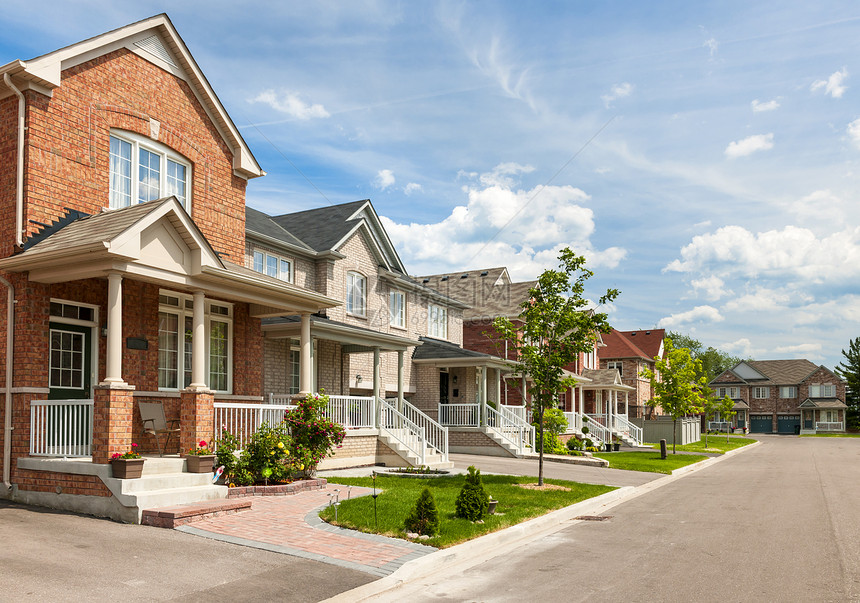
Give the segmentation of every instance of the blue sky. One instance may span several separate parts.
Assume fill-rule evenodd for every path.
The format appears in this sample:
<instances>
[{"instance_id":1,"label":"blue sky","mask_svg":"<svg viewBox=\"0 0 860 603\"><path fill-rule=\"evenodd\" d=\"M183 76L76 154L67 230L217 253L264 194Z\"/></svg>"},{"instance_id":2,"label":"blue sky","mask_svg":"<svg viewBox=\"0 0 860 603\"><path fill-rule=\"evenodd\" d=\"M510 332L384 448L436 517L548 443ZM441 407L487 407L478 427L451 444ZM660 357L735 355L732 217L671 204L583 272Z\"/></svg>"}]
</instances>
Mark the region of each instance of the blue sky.
<instances>
[{"instance_id":1,"label":"blue sky","mask_svg":"<svg viewBox=\"0 0 860 603\"><path fill-rule=\"evenodd\" d=\"M506 265L517 279L532 278L554 262L559 248L566 245L585 255L595 274L589 292L595 299L608 286L622 290L610 312L619 329L666 327L733 353L761 359L805 357L833 368L851 338L860 336L860 103L860 6L852 2L360 2L284 2L268 5L237 2L39 2L6 1L0 20L0 62L26 59L160 12L167 12L269 176L249 183L248 205L275 214L366 198L371 198L412 275Z\"/></svg>"}]
</instances>

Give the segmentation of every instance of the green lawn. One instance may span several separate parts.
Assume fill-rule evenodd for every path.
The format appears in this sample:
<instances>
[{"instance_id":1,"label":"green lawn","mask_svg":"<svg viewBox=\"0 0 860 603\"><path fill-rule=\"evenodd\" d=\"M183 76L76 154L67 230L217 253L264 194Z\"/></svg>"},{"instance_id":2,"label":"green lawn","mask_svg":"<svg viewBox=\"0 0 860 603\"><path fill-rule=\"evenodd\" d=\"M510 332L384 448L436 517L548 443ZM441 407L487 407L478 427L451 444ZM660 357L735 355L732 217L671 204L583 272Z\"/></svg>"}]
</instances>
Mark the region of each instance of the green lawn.
<instances>
[{"instance_id":1,"label":"green lawn","mask_svg":"<svg viewBox=\"0 0 860 603\"><path fill-rule=\"evenodd\" d=\"M378 496L376 514L378 529L374 515L373 497L367 496L345 501L345 489L341 488L341 505L338 510L338 522L334 521L334 508L327 508L319 514L326 522L357 530L405 539L404 519L425 487L430 489L435 499L440 519L440 534L423 543L436 547L445 548L511 526L560 508L612 491L615 487L584 484L560 480L546 479L545 483L568 487L570 491L549 490L539 491L517 487L518 483L537 483L536 477L493 475L482 476L485 491L498 502L496 514L485 516L483 524L475 523L454 516L456 498L464 483L464 476L459 475L441 478L425 479L394 477L380 475L376 481ZM337 487L331 484L355 485L373 487L372 478L350 478L332 477L330 481L329 492Z\"/></svg>"},{"instance_id":2,"label":"green lawn","mask_svg":"<svg viewBox=\"0 0 860 603\"><path fill-rule=\"evenodd\" d=\"M704 435L700 441L689 444L676 446L676 450L688 452L711 453L722 454L731 450L755 443L756 440L737 436L729 436L728 443L724 433L719 435L709 435L707 439L708 447L705 446L705 440ZM671 441L667 441L667 449L671 455L672 445ZM659 444L648 444L655 448L659 450Z\"/></svg>"},{"instance_id":3,"label":"green lawn","mask_svg":"<svg viewBox=\"0 0 860 603\"><path fill-rule=\"evenodd\" d=\"M593 456L608 460L610 468L637 471L671 474L676 469L704 460L708 456L692 455L672 455L671 450L666 459L660 459L660 452L618 452L593 454Z\"/></svg>"}]
</instances>

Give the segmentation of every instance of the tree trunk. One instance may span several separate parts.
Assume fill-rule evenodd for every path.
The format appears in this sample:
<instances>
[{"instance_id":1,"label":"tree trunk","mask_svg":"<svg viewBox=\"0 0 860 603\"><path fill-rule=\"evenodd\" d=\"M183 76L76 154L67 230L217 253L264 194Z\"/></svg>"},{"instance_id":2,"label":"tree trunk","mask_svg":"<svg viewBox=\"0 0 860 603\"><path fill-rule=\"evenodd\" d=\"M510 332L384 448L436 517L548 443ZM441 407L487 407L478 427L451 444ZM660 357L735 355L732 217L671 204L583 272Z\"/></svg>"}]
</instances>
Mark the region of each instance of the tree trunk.
<instances>
[{"instance_id":1,"label":"tree trunk","mask_svg":"<svg viewBox=\"0 0 860 603\"><path fill-rule=\"evenodd\" d=\"M542 402L539 406L539 445L539 467L538 486L543 486L543 477L544 447L543 443L544 435L544 425L543 421L544 415L544 408Z\"/></svg>"},{"instance_id":2,"label":"tree trunk","mask_svg":"<svg viewBox=\"0 0 860 603\"><path fill-rule=\"evenodd\" d=\"M676 450L677 424L677 418L673 417L673 454L676 454Z\"/></svg>"}]
</instances>

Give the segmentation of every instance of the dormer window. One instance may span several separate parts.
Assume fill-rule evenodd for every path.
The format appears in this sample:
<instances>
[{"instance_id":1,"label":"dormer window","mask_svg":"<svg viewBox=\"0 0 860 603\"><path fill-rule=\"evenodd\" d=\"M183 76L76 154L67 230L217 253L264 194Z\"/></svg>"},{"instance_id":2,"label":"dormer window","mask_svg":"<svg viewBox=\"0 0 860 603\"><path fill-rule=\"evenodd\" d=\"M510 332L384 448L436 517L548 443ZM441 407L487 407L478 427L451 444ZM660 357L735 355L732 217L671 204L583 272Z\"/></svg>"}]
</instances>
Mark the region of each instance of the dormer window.
<instances>
[{"instance_id":1,"label":"dormer window","mask_svg":"<svg viewBox=\"0 0 860 603\"><path fill-rule=\"evenodd\" d=\"M116 209L169 196L175 196L186 210L190 212L190 197L191 165L186 159L164 145L150 139L128 132L115 132L110 135L110 209Z\"/></svg>"}]
</instances>

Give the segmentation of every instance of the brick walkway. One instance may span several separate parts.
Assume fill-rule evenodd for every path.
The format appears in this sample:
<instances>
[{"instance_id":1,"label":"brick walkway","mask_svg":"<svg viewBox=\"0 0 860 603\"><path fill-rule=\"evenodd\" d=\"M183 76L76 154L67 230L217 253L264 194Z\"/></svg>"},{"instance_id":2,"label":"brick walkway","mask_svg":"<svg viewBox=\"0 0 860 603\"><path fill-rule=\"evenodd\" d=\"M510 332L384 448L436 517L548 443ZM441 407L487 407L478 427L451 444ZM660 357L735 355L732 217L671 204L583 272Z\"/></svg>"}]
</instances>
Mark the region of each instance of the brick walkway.
<instances>
[{"instance_id":1,"label":"brick walkway","mask_svg":"<svg viewBox=\"0 0 860 603\"><path fill-rule=\"evenodd\" d=\"M203 520L175 528L188 533L251 547L293 555L355 569L379 576L388 575L408 561L433 552L435 548L388 537L361 533L329 525L320 520L317 513L328 504L330 490L309 491L290 496L253 497L252 509L240 513ZM369 495L371 489L352 487L351 497ZM341 496L345 494L346 487L340 486Z\"/></svg>"}]
</instances>

